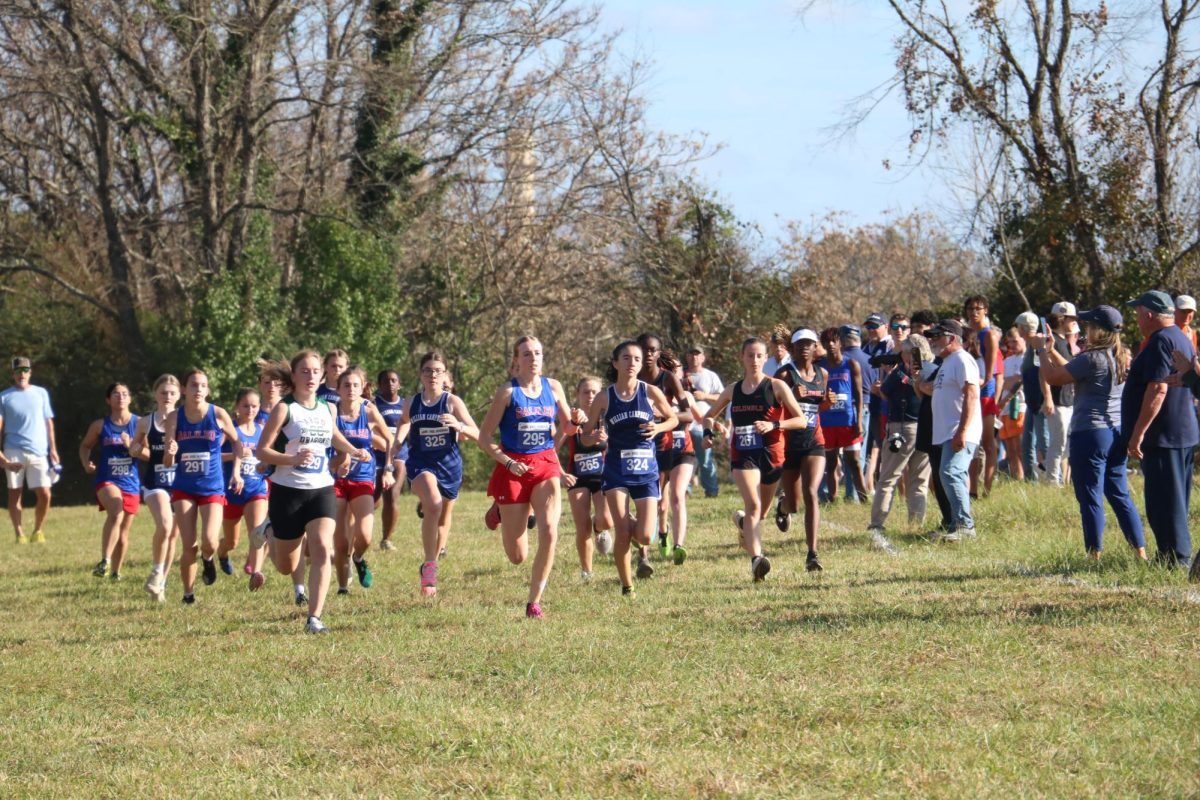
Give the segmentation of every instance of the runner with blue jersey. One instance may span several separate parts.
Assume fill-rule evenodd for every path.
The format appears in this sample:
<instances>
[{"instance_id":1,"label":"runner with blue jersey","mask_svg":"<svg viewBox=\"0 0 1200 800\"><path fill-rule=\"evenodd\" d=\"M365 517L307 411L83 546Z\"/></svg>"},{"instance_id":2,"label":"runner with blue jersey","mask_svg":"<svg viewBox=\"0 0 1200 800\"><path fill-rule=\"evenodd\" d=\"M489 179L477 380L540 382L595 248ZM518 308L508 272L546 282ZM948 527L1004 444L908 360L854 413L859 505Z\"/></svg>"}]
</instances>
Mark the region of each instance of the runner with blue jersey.
<instances>
[{"instance_id":1,"label":"runner with blue jersey","mask_svg":"<svg viewBox=\"0 0 1200 800\"><path fill-rule=\"evenodd\" d=\"M105 392L111 414L92 423L81 444L79 454L85 471L93 476L98 507L107 515L102 529L101 550L102 557L93 570L93 575L102 578L109 575L115 580L120 580L120 568L127 551L129 530L140 505L141 479L130 450L139 420L129 410L131 395L124 383L114 383ZM99 464L91 462L91 452L99 444Z\"/></svg>"},{"instance_id":2,"label":"runner with blue jersey","mask_svg":"<svg viewBox=\"0 0 1200 800\"><path fill-rule=\"evenodd\" d=\"M382 536L379 546L381 550L394 550L395 546L391 540L397 521L397 505L399 494L406 477L406 463L408 456L408 442L401 442L394 459L390 459L386 450L375 449L377 464L375 491L374 495L376 511L382 506ZM393 440L397 439L397 433L406 402L400 393L401 379L395 369L385 369L377 375L377 391L373 402L384 419ZM393 485L385 492L382 487L384 473L392 473Z\"/></svg>"},{"instance_id":3,"label":"runner with blue jersey","mask_svg":"<svg viewBox=\"0 0 1200 800\"><path fill-rule=\"evenodd\" d=\"M631 598L635 595L630 557L631 543L635 538L641 546L649 546L657 519L657 501L660 495L656 454L655 437L675 429L678 419L663 391L638 379L643 366L643 349L636 341L624 341L613 350L609 371L610 387L596 398L588 410L584 434L599 435L599 440L608 443L601 483L615 528L614 553L623 596ZM635 505L636 518L627 514L630 500ZM648 577L654 573L651 566L648 572L639 569L638 577Z\"/></svg>"},{"instance_id":4,"label":"runner with blue jersey","mask_svg":"<svg viewBox=\"0 0 1200 800\"><path fill-rule=\"evenodd\" d=\"M542 619L540 600L553 564L561 506L560 487L561 468L554 450L553 428L556 424L564 435L574 435L585 420L582 411L568 407L560 382L542 376L543 347L536 337L526 336L516 340L509 369L510 378L496 392L480 429L479 446L496 464L489 482L488 494L496 501L484 520L492 530L501 526L506 555L513 564L521 564L527 556L527 526L530 508L535 512L538 532L538 550L534 560L526 609L527 618ZM498 429L500 436L499 446L493 438Z\"/></svg>"},{"instance_id":5,"label":"runner with blue jersey","mask_svg":"<svg viewBox=\"0 0 1200 800\"><path fill-rule=\"evenodd\" d=\"M235 406L235 415L238 439L242 444L244 456L241 461L241 474L243 486L240 492L226 491L223 518L223 538L217 554L220 567L225 574L231 575L233 570L229 555L238 546L240 523L244 518L247 530L254 530L267 516L268 485L265 476L257 469L259 464L256 454L263 427L257 421L260 409L260 396L257 390L246 388L238 391ZM250 578L249 591L257 591L263 584L261 568L265 554L261 546L256 548L252 542L243 570ZM232 446L227 440L221 447L223 475L226 486L232 482Z\"/></svg>"},{"instance_id":6,"label":"runner with blue jersey","mask_svg":"<svg viewBox=\"0 0 1200 800\"><path fill-rule=\"evenodd\" d=\"M448 375L445 357L436 351L427 353L421 358L419 367L422 390L407 401L397 433L397 449L402 440L409 445L407 468L412 487L424 511L421 524L423 553L424 557L419 569L419 586L422 596L433 597L438 591L438 558L446 549L454 506L462 483L463 464L458 442L461 437L478 439L479 431L464 402L445 388Z\"/></svg>"},{"instance_id":7,"label":"runner with blue jersey","mask_svg":"<svg viewBox=\"0 0 1200 800\"><path fill-rule=\"evenodd\" d=\"M152 569L144 587L147 593L158 602L164 601L168 567L173 561L175 548L179 535L179 529L171 507L170 492L173 486L175 470L164 466L163 461L167 444L165 438L165 420L175 408L180 396L180 383L174 375L164 374L154 382L153 392L157 407L155 411L139 420L130 453L145 462L142 484L143 500L150 510L155 526L152 542Z\"/></svg>"},{"instance_id":8,"label":"runner with blue jersey","mask_svg":"<svg viewBox=\"0 0 1200 800\"><path fill-rule=\"evenodd\" d=\"M345 455L339 457L333 462L336 478L334 486L337 512L334 542L334 563L339 584L338 595L348 594L350 563L354 565L360 585L369 589L374 581L365 556L372 539L374 516L374 495L376 479L376 461L373 453L371 459L361 460ZM392 435L382 415L365 397L370 388L364 371L359 366L350 366L337 379L340 396L336 418L337 429L353 448L371 453L373 440L382 440L389 451L393 446ZM392 487L392 474L385 472L383 478L385 490Z\"/></svg>"},{"instance_id":9,"label":"runner with blue jersey","mask_svg":"<svg viewBox=\"0 0 1200 800\"><path fill-rule=\"evenodd\" d=\"M581 432L569 437L557 431L555 444L561 448L563 444L567 445L567 468L562 479L568 490L568 499L576 530L576 547L580 563L582 580L586 581L592 579L594 551L605 555L612 554L612 523L601 487L601 478L607 445L599 440L599 435L595 433L586 438ZM589 376L580 380L576 388L576 407L588 409L603 389L599 378Z\"/></svg>"},{"instance_id":10,"label":"runner with blue jersey","mask_svg":"<svg viewBox=\"0 0 1200 800\"><path fill-rule=\"evenodd\" d=\"M825 474L829 502L836 502L839 479L841 475L841 459L843 455L858 497L866 497L866 488L861 463L860 449L864 434L862 420L859 412L863 404L863 377L861 365L843 353L839 331L835 328L827 328L819 335L827 356L816 363L827 372L826 402L819 414L826 455Z\"/></svg>"},{"instance_id":11,"label":"runner with blue jersey","mask_svg":"<svg viewBox=\"0 0 1200 800\"><path fill-rule=\"evenodd\" d=\"M215 553L219 544L224 503L225 485L221 465L220 449L222 436L231 442L238 442L237 430L226 411L207 402L209 387L207 374L200 370L192 370L184 379L184 406L170 413L164 425L164 436L167 444L163 464L168 468L178 464L172 491L172 506L179 524L183 546L180 563L185 605L194 603L197 550L198 545L203 563L203 579L207 586L216 581ZM242 486L240 467L242 449L239 443L234 449L232 488L238 492Z\"/></svg>"}]
</instances>

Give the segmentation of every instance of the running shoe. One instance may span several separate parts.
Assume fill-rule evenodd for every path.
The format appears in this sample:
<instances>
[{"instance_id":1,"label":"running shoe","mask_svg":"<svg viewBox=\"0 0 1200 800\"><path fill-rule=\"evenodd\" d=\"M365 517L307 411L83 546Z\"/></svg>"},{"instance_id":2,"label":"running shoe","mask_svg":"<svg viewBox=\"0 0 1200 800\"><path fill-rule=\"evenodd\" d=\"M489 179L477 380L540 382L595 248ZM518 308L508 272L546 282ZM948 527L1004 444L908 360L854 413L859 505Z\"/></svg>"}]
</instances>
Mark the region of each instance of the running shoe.
<instances>
[{"instance_id":1,"label":"running shoe","mask_svg":"<svg viewBox=\"0 0 1200 800\"><path fill-rule=\"evenodd\" d=\"M384 539L380 544L380 549L384 551L394 551L396 547L393 542L389 539Z\"/></svg>"},{"instance_id":2,"label":"running shoe","mask_svg":"<svg viewBox=\"0 0 1200 800\"><path fill-rule=\"evenodd\" d=\"M161 580L164 576L153 570L144 585L145 590L155 601L162 602L165 600L164 592L165 586L165 581Z\"/></svg>"},{"instance_id":3,"label":"running shoe","mask_svg":"<svg viewBox=\"0 0 1200 800\"><path fill-rule=\"evenodd\" d=\"M536 519L534 515L530 514L527 520L527 530L533 530L536 525Z\"/></svg>"},{"instance_id":4,"label":"running shoe","mask_svg":"<svg viewBox=\"0 0 1200 800\"><path fill-rule=\"evenodd\" d=\"M949 530L941 532L934 531L934 540L937 541L939 540L945 542L957 542L961 541L962 535L956 530Z\"/></svg>"},{"instance_id":5,"label":"running shoe","mask_svg":"<svg viewBox=\"0 0 1200 800\"><path fill-rule=\"evenodd\" d=\"M823 567L816 552L814 551L809 551L806 560L806 571L811 572L816 572L823 571Z\"/></svg>"},{"instance_id":6,"label":"running shoe","mask_svg":"<svg viewBox=\"0 0 1200 800\"><path fill-rule=\"evenodd\" d=\"M182 602L187 605L191 605L195 604L195 598L194 594L188 593L190 594L184 594L182 598Z\"/></svg>"},{"instance_id":7,"label":"running shoe","mask_svg":"<svg viewBox=\"0 0 1200 800\"><path fill-rule=\"evenodd\" d=\"M745 517L745 512L739 509L734 512L733 519L735 527L737 531L739 544L744 547L745 542L744 537L743 524Z\"/></svg>"},{"instance_id":8,"label":"running shoe","mask_svg":"<svg viewBox=\"0 0 1200 800\"><path fill-rule=\"evenodd\" d=\"M109 562L105 559L101 559L92 570L93 576L101 578L107 577L110 573Z\"/></svg>"},{"instance_id":9,"label":"running shoe","mask_svg":"<svg viewBox=\"0 0 1200 800\"><path fill-rule=\"evenodd\" d=\"M654 569L653 567L645 556L642 556L638 558L636 570L636 578L644 580L650 578L654 573Z\"/></svg>"},{"instance_id":10,"label":"running shoe","mask_svg":"<svg viewBox=\"0 0 1200 800\"><path fill-rule=\"evenodd\" d=\"M243 571L247 576L252 575L254 571L253 566L248 560L243 567Z\"/></svg>"},{"instance_id":11,"label":"running shoe","mask_svg":"<svg viewBox=\"0 0 1200 800\"><path fill-rule=\"evenodd\" d=\"M667 533L664 532L659 535L659 547L661 556L665 559L671 558L672 549L672 545Z\"/></svg>"},{"instance_id":12,"label":"running shoe","mask_svg":"<svg viewBox=\"0 0 1200 800\"><path fill-rule=\"evenodd\" d=\"M622 587L622 598L628 600L636 600L636 588L632 585Z\"/></svg>"},{"instance_id":13,"label":"running shoe","mask_svg":"<svg viewBox=\"0 0 1200 800\"><path fill-rule=\"evenodd\" d=\"M751 570L753 579L755 583L762 582L769 573L771 569L771 561L764 555L760 555L752 559Z\"/></svg>"},{"instance_id":14,"label":"running shoe","mask_svg":"<svg viewBox=\"0 0 1200 800\"><path fill-rule=\"evenodd\" d=\"M23 532L16 535L16 544L20 545L29 543L28 537Z\"/></svg>"},{"instance_id":15,"label":"running shoe","mask_svg":"<svg viewBox=\"0 0 1200 800\"><path fill-rule=\"evenodd\" d=\"M595 536L595 545L596 551L602 555L611 555L613 548L613 537L610 531L605 530L597 533Z\"/></svg>"},{"instance_id":16,"label":"running shoe","mask_svg":"<svg viewBox=\"0 0 1200 800\"><path fill-rule=\"evenodd\" d=\"M32 543L45 543L46 540L44 532L41 530L35 530L35 531L32 537Z\"/></svg>"},{"instance_id":17,"label":"running shoe","mask_svg":"<svg viewBox=\"0 0 1200 800\"><path fill-rule=\"evenodd\" d=\"M416 516L420 519L424 519L424 514L422 504L418 501L415 508Z\"/></svg>"},{"instance_id":18,"label":"running shoe","mask_svg":"<svg viewBox=\"0 0 1200 800\"><path fill-rule=\"evenodd\" d=\"M964 537L969 538L977 538L977 533L975 527L966 527L962 529L958 532Z\"/></svg>"},{"instance_id":19,"label":"running shoe","mask_svg":"<svg viewBox=\"0 0 1200 800\"><path fill-rule=\"evenodd\" d=\"M437 591L437 581L438 565L436 561L427 561L422 564L419 570L420 584L420 590L422 595L426 597L432 597L436 595Z\"/></svg>"},{"instance_id":20,"label":"running shoe","mask_svg":"<svg viewBox=\"0 0 1200 800\"><path fill-rule=\"evenodd\" d=\"M265 575L261 572L252 572L249 578L249 592L255 592L262 588L265 583Z\"/></svg>"},{"instance_id":21,"label":"running shoe","mask_svg":"<svg viewBox=\"0 0 1200 800\"><path fill-rule=\"evenodd\" d=\"M494 502L486 513L484 519L485 526L490 530L495 531L501 526L501 515L498 505Z\"/></svg>"},{"instance_id":22,"label":"running shoe","mask_svg":"<svg viewBox=\"0 0 1200 800\"><path fill-rule=\"evenodd\" d=\"M258 549L262 547L266 544L271 527L271 523L268 518L260 524L251 529L249 539L249 545L251 549Z\"/></svg>"},{"instance_id":23,"label":"running shoe","mask_svg":"<svg viewBox=\"0 0 1200 800\"><path fill-rule=\"evenodd\" d=\"M295 592L294 597L294 602L296 606L302 606L307 604L308 600L305 590L302 588Z\"/></svg>"},{"instance_id":24,"label":"running shoe","mask_svg":"<svg viewBox=\"0 0 1200 800\"><path fill-rule=\"evenodd\" d=\"M590 582L593 576L593 572L586 570L581 570L581 580L585 583Z\"/></svg>"},{"instance_id":25,"label":"running shoe","mask_svg":"<svg viewBox=\"0 0 1200 800\"><path fill-rule=\"evenodd\" d=\"M122 577L120 573L115 571L110 573L110 578L112 582L118 582L122 580Z\"/></svg>"},{"instance_id":26,"label":"running shoe","mask_svg":"<svg viewBox=\"0 0 1200 800\"><path fill-rule=\"evenodd\" d=\"M344 596L350 594L348 587L344 586L340 586L337 591L336 594L340 596Z\"/></svg>"},{"instance_id":27,"label":"running shoe","mask_svg":"<svg viewBox=\"0 0 1200 800\"><path fill-rule=\"evenodd\" d=\"M898 549L891 543L884 533L884 529L879 527L872 527L868 529L870 534L872 546L882 551L891 556L897 556L899 553Z\"/></svg>"},{"instance_id":28,"label":"running shoe","mask_svg":"<svg viewBox=\"0 0 1200 800\"><path fill-rule=\"evenodd\" d=\"M448 552L446 547L444 547L439 550L438 557L439 561L440 560L445 558Z\"/></svg>"},{"instance_id":29,"label":"running shoe","mask_svg":"<svg viewBox=\"0 0 1200 800\"><path fill-rule=\"evenodd\" d=\"M373 581L373 575L365 559L361 559L353 562L360 585L364 588L371 588Z\"/></svg>"},{"instance_id":30,"label":"running shoe","mask_svg":"<svg viewBox=\"0 0 1200 800\"><path fill-rule=\"evenodd\" d=\"M781 503L777 503L776 506L775 523L779 531L783 532L787 532L790 527L791 515L783 510Z\"/></svg>"},{"instance_id":31,"label":"running shoe","mask_svg":"<svg viewBox=\"0 0 1200 800\"><path fill-rule=\"evenodd\" d=\"M687 552L684 546L680 545L675 545L673 552L673 563L678 566L683 565L687 557Z\"/></svg>"},{"instance_id":32,"label":"running shoe","mask_svg":"<svg viewBox=\"0 0 1200 800\"><path fill-rule=\"evenodd\" d=\"M233 573L233 566L229 558L225 557L226 558L219 558L219 563L221 571L230 577Z\"/></svg>"},{"instance_id":33,"label":"running shoe","mask_svg":"<svg viewBox=\"0 0 1200 800\"><path fill-rule=\"evenodd\" d=\"M208 559L202 558L202 578L205 585L212 585L216 580L216 565L213 559Z\"/></svg>"},{"instance_id":34,"label":"running shoe","mask_svg":"<svg viewBox=\"0 0 1200 800\"><path fill-rule=\"evenodd\" d=\"M327 634L330 630L321 621L317 616L309 616L305 628L306 633L313 634Z\"/></svg>"},{"instance_id":35,"label":"running shoe","mask_svg":"<svg viewBox=\"0 0 1200 800\"><path fill-rule=\"evenodd\" d=\"M543 619L544 615L540 605L540 603L527 603L526 608L526 617L530 619Z\"/></svg>"}]
</instances>

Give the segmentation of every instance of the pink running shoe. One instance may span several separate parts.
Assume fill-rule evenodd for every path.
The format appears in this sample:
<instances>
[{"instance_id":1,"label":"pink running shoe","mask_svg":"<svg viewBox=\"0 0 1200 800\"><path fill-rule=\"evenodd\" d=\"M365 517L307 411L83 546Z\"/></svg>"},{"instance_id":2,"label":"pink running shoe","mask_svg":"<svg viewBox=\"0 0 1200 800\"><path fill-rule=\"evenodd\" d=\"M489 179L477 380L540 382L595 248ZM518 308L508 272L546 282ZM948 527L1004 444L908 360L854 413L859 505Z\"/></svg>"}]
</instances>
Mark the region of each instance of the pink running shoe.
<instances>
[{"instance_id":1,"label":"pink running shoe","mask_svg":"<svg viewBox=\"0 0 1200 800\"><path fill-rule=\"evenodd\" d=\"M526 610L526 617L530 619L543 619L544 615L539 603L527 603Z\"/></svg>"},{"instance_id":2,"label":"pink running shoe","mask_svg":"<svg viewBox=\"0 0 1200 800\"><path fill-rule=\"evenodd\" d=\"M254 572L252 564L250 562L246 562L243 569L246 575L253 575Z\"/></svg>"},{"instance_id":3,"label":"pink running shoe","mask_svg":"<svg viewBox=\"0 0 1200 800\"><path fill-rule=\"evenodd\" d=\"M497 503L494 502L486 513L484 518L485 526L490 530L495 531L501 526L501 517L499 508Z\"/></svg>"},{"instance_id":4,"label":"pink running shoe","mask_svg":"<svg viewBox=\"0 0 1200 800\"><path fill-rule=\"evenodd\" d=\"M265 575L260 572L254 572L250 575L249 584L249 591L255 592L262 588L265 583Z\"/></svg>"},{"instance_id":5,"label":"pink running shoe","mask_svg":"<svg viewBox=\"0 0 1200 800\"><path fill-rule=\"evenodd\" d=\"M438 565L436 561L427 561L422 564L420 568L420 586L421 594L426 597L432 597L436 595L437 591L437 577Z\"/></svg>"}]
</instances>

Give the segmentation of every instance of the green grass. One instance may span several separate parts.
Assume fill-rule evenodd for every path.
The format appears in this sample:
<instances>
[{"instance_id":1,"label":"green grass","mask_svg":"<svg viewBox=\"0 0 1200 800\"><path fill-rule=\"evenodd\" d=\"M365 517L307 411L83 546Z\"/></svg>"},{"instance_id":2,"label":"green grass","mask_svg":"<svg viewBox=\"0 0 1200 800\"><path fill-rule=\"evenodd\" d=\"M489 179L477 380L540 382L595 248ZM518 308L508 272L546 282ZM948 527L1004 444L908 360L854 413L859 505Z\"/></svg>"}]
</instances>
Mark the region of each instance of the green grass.
<instances>
[{"instance_id":1,"label":"green grass","mask_svg":"<svg viewBox=\"0 0 1200 800\"><path fill-rule=\"evenodd\" d=\"M372 552L375 588L330 600L325 614L332 636L306 637L286 579L272 573L263 592L249 596L242 574L199 589L197 606L182 607L176 570L165 606L154 606L143 593L150 525L146 512L136 521L131 562L120 585L92 578L101 516L86 508L54 509L45 546L0 544L0 675L0 792L5 796L223 797L246 796L998 796L1197 796L1200 737L1200 608L1183 575L1134 564L1111 520L1105 560L1098 568L1085 563L1074 499L1065 491L1005 485L977 507L981 537L958 545L931 545L912 531L894 530L897 558L869 549L865 508L840 506L826 514L822 575L804 574L802 532L768 533L775 568L765 585L753 586L728 518L736 505L730 486L718 500L693 500L689 561L681 568L661 564L634 604L622 603L612 563L600 559L594 582L581 585L568 519L540 624L522 619L528 569L507 564L497 537L479 523L486 499L465 494L435 603L417 598L416 519L405 496L396 553Z\"/></svg>"}]
</instances>

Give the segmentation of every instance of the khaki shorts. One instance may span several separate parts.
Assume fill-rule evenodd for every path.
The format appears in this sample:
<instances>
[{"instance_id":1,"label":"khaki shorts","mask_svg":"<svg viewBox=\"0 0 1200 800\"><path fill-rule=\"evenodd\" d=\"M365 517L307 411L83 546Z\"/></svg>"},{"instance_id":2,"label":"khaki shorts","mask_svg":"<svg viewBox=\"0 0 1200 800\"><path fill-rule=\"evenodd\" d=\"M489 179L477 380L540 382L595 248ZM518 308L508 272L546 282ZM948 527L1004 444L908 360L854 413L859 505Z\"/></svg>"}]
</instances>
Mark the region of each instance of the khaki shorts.
<instances>
[{"instance_id":1,"label":"khaki shorts","mask_svg":"<svg viewBox=\"0 0 1200 800\"><path fill-rule=\"evenodd\" d=\"M53 475L48 457L36 455L29 452L13 449L5 449L4 454L6 459L10 462L16 462L21 464L21 469L16 471L5 470L8 488L12 490L21 489L23 485L31 489L48 488L53 484Z\"/></svg>"}]
</instances>

